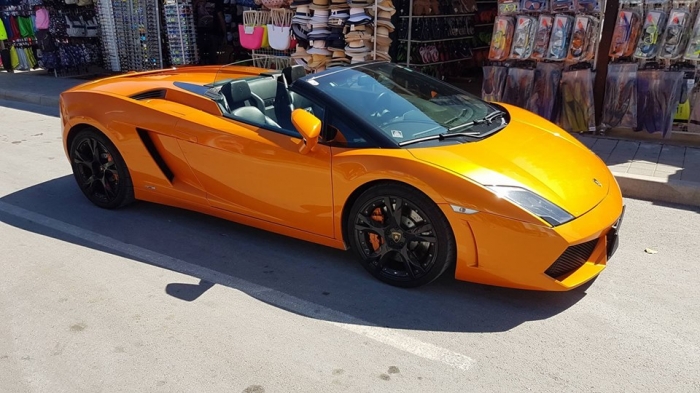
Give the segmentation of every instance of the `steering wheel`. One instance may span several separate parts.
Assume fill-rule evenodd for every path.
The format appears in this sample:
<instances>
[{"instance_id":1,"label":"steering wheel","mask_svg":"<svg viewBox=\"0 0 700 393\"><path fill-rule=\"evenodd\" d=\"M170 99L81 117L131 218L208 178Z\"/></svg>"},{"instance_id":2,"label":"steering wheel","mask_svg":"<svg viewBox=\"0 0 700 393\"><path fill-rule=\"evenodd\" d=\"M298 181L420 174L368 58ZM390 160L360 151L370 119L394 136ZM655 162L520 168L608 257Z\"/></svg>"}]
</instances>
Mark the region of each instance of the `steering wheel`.
<instances>
[{"instance_id":1,"label":"steering wheel","mask_svg":"<svg viewBox=\"0 0 700 393\"><path fill-rule=\"evenodd\" d=\"M372 104L372 108L376 108L373 113L377 115L377 117L382 117L384 114L384 110L390 113L389 108L391 102L391 98L386 91L379 94Z\"/></svg>"}]
</instances>

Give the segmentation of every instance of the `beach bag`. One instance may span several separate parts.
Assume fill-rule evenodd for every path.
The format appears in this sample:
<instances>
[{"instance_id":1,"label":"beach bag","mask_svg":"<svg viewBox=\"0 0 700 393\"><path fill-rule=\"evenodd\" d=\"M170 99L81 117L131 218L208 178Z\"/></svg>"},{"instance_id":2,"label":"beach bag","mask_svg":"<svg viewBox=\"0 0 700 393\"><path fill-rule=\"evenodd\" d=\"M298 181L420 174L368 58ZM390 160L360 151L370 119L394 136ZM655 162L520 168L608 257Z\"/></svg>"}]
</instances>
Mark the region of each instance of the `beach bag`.
<instances>
[{"instance_id":1,"label":"beach bag","mask_svg":"<svg viewBox=\"0 0 700 393\"><path fill-rule=\"evenodd\" d=\"M267 19L269 19L269 12L251 10L251 11L243 11L243 23L238 25L240 45L244 48L250 50L257 50L261 48L266 40L266 29Z\"/></svg>"},{"instance_id":2,"label":"beach bag","mask_svg":"<svg viewBox=\"0 0 700 393\"><path fill-rule=\"evenodd\" d=\"M290 31L292 18L294 14L291 10L285 9L273 9L270 14L271 16L271 23L267 25L267 29L270 47L276 50L284 51L290 48L290 40L291 36Z\"/></svg>"}]
</instances>

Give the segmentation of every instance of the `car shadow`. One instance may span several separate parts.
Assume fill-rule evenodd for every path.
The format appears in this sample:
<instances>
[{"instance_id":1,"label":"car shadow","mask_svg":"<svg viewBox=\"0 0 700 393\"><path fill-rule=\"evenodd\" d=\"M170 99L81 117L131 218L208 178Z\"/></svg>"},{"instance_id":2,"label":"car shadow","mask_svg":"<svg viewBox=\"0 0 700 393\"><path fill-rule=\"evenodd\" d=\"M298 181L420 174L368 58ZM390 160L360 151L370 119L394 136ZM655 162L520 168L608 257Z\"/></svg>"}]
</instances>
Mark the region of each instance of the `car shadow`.
<instances>
[{"instance_id":1,"label":"car shadow","mask_svg":"<svg viewBox=\"0 0 700 393\"><path fill-rule=\"evenodd\" d=\"M164 290L166 294L188 302L195 301L214 285L224 285L241 291L262 301L272 304L259 288L263 287L334 311L350 318L341 317L333 322L363 323L399 329L465 332L503 332L529 321L547 319L571 307L585 296L586 286L567 292L542 292L507 289L455 281L449 272L432 284L415 289L400 289L378 282L360 266L351 252L342 251L274 234L194 212L142 202L114 211L104 210L93 206L83 197L71 176L65 176L12 193L0 199L0 221L21 229L111 254L195 276L197 269L183 269L184 265L194 266L203 271L216 272L217 281L201 276L199 284L169 283ZM125 254L124 247L111 247L112 243L139 247L148 252ZM334 319L331 313L322 314L317 318ZM27 221L25 212L39 218ZM158 255L158 263L147 255ZM45 222L60 223L51 226Z\"/></svg>"}]
</instances>

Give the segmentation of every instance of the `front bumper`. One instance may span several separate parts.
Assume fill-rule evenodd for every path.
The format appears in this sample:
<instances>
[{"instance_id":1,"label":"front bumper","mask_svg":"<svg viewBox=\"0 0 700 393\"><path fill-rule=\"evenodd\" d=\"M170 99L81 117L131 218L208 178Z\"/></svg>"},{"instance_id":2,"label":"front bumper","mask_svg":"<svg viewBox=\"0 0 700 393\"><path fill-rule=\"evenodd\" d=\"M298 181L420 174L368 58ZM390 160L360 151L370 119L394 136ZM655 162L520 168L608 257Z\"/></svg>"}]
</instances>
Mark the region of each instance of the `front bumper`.
<instances>
[{"instance_id":1,"label":"front bumper","mask_svg":"<svg viewBox=\"0 0 700 393\"><path fill-rule=\"evenodd\" d=\"M514 288L551 291L566 291L577 287L593 279L603 270L619 246L619 230L624 211L622 196L616 192L612 192L589 212L566 224L553 228L531 224L481 212L473 215L464 215L444 210L452 225L458 245L455 279Z\"/></svg>"}]
</instances>

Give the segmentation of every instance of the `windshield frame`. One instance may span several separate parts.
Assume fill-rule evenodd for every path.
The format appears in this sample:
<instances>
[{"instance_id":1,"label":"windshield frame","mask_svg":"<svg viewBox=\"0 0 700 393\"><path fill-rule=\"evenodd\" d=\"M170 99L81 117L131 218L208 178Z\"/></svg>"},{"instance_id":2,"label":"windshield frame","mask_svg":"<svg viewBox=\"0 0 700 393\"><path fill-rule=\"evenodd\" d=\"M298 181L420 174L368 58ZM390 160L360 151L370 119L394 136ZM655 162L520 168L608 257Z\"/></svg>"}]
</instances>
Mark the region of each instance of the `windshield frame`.
<instances>
[{"instance_id":1,"label":"windshield frame","mask_svg":"<svg viewBox=\"0 0 700 393\"><path fill-rule=\"evenodd\" d=\"M453 143L461 143L479 140L496 133L503 129L509 122L510 118L507 111L501 106L486 101L464 90L433 77L395 63L391 63L384 61L370 61L365 63L328 69L319 73L306 75L293 83L290 87L292 91L299 87L303 90L310 90L336 104L338 108L348 109L352 116L363 124L371 128L374 133L379 135L393 147L403 148L407 141L422 139L426 136L433 136L437 138L439 134L455 134L476 128L482 130L480 137L448 138ZM439 124L434 118L429 118L425 111L413 104L409 107L404 103L402 108L408 108L422 115L434 125L441 125L443 129L429 130L433 133L398 139L370 117L358 109L349 98L343 96L341 90L335 90L338 81L344 82L352 78L363 78L368 75L375 84L382 84L373 75L381 75L385 78L388 71L391 77L397 72L411 77L415 82L429 88L434 88L434 92L447 92L451 95L439 96L432 96L431 100L437 97L445 99L453 105L449 108L454 111L454 101L459 109L470 105L481 110L478 115L474 112L470 117L462 118L462 123L456 123L446 126ZM505 112L501 123L481 122L482 119L499 112ZM406 99L402 95L387 87L392 99ZM413 124L419 120L402 120L400 122ZM359 89L358 92L370 95L374 92ZM477 124L472 125L466 124L475 120ZM447 139L440 138L441 142ZM396 86L395 82L392 87Z\"/></svg>"}]
</instances>

